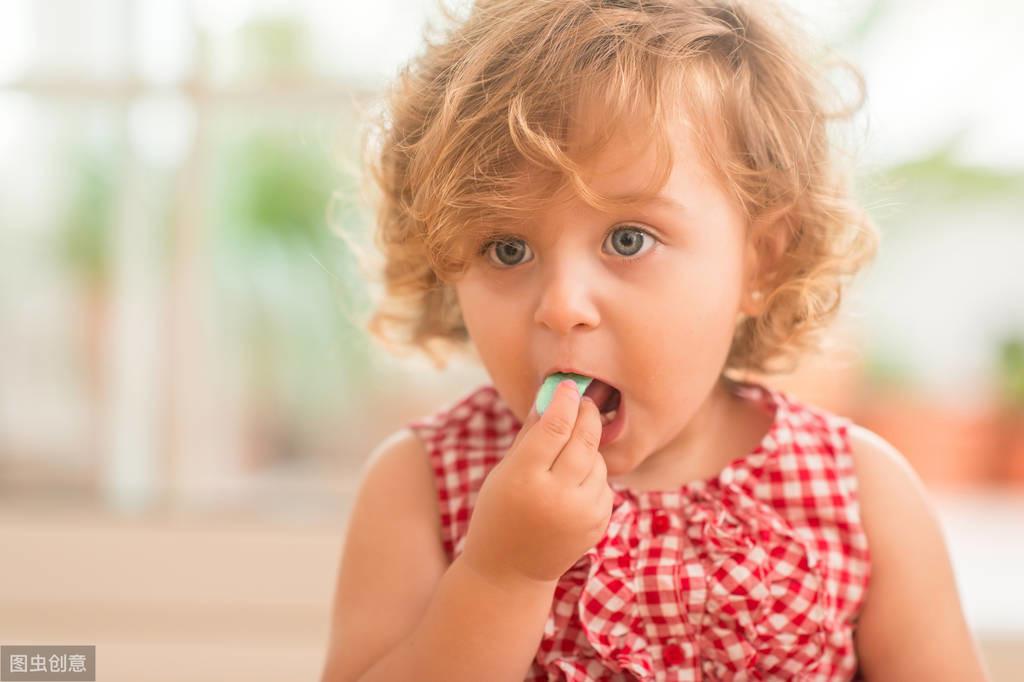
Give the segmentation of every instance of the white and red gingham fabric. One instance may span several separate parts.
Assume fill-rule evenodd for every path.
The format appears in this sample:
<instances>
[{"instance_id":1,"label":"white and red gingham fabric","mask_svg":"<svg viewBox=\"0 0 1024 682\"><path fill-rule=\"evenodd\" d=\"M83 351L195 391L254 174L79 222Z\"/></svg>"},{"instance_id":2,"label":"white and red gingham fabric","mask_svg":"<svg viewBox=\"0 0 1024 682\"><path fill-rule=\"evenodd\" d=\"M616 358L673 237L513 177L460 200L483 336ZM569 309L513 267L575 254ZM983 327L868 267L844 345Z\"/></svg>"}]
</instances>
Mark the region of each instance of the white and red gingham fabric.
<instances>
[{"instance_id":1,"label":"white and red gingham fabric","mask_svg":"<svg viewBox=\"0 0 1024 682\"><path fill-rule=\"evenodd\" d=\"M718 680L859 680L852 635L866 590L870 567L867 541L859 519L856 483L847 435L849 420L800 401L788 393L756 383L740 383L737 393L775 412L770 430L752 452L729 463L715 478L691 481L673 490L634 491L612 482L616 500L606 535L561 577L527 681ZM507 450L521 426L492 385L483 385L432 415L411 421L408 426L424 443L435 473L442 523L442 542L450 561L462 551L472 508L483 480Z\"/></svg>"}]
</instances>

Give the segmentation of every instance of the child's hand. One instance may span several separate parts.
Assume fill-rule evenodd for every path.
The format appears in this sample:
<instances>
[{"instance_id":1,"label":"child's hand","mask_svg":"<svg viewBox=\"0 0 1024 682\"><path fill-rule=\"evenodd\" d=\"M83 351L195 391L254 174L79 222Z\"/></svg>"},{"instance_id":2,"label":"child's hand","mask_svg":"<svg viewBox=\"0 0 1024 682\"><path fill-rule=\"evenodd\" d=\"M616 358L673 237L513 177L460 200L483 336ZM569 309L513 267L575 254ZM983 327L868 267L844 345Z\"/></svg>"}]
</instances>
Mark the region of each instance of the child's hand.
<instances>
[{"instance_id":1,"label":"child's hand","mask_svg":"<svg viewBox=\"0 0 1024 682\"><path fill-rule=\"evenodd\" d=\"M581 399L573 382L567 380L558 386L551 404L541 417L534 406L504 458L489 474L481 487L468 529L463 557L476 571L496 581L511 580L555 581L603 536L610 518L614 494L607 482L606 464L598 449L602 428L598 406L588 398Z\"/></svg>"}]
</instances>

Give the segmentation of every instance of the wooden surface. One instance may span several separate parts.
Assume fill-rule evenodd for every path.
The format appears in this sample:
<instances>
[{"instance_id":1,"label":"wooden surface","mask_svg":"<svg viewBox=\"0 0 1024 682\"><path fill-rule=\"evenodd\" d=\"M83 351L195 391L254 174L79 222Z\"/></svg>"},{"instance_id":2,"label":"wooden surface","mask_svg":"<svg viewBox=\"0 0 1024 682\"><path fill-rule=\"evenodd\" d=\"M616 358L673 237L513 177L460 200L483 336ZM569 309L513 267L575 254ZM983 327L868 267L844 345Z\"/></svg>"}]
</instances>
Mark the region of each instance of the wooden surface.
<instances>
[{"instance_id":1,"label":"wooden surface","mask_svg":"<svg viewBox=\"0 0 1024 682\"><path fill-rule=\"evenodd\" d=\"M90 515L27 515L6 509L0 518L0 539L4 555L0 591L0 642L7 644L96 644L98 681L193 682L235 680L318 680L327 634L330 601L342 534L338 528L308 528L190 520L129 520Z\"/></svg>"}]
</instances>

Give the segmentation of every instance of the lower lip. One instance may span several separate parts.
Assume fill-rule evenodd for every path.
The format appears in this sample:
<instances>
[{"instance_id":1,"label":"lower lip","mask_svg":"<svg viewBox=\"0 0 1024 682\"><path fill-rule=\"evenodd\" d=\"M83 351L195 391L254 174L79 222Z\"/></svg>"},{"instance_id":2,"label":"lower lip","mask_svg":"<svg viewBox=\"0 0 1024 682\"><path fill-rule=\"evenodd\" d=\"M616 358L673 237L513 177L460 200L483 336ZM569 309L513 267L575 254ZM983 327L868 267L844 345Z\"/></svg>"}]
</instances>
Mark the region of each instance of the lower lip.
<instances>
[{"instance_id":1,"label":"lower lip","mask_svg":"<svg viewBox=\"0 0 1024 682\"><path fill-rule=\"evenodd\" d=\"M615 418L608 424L602 427L601 437L599 447L602 447L616 439L622 433L625 423L625 404L624 397L620 395L620 401Z\"/></svg>"}]
</instances>

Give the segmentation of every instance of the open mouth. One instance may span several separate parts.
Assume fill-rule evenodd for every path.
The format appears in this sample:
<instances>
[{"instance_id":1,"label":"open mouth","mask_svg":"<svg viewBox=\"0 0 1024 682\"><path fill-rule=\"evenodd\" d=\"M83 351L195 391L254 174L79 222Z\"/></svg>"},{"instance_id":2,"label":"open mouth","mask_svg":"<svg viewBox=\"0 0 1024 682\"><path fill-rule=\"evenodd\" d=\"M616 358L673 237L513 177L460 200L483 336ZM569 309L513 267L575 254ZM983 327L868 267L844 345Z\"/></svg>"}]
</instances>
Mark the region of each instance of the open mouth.
<instances>
[{"instance_id":1,"label":"open mouth","mask_svg":"<svg viewBox=\"0 0 1024 682\"><path fill-rule=\"evenodd\" d=\"M601 415L602 425L606 426L612 422L618 413L618 409L621 401L621 394L618 389L597 379L593 379L585 391L584 395L591 398L599 408Z\"/></svg>"}]
</instances>

